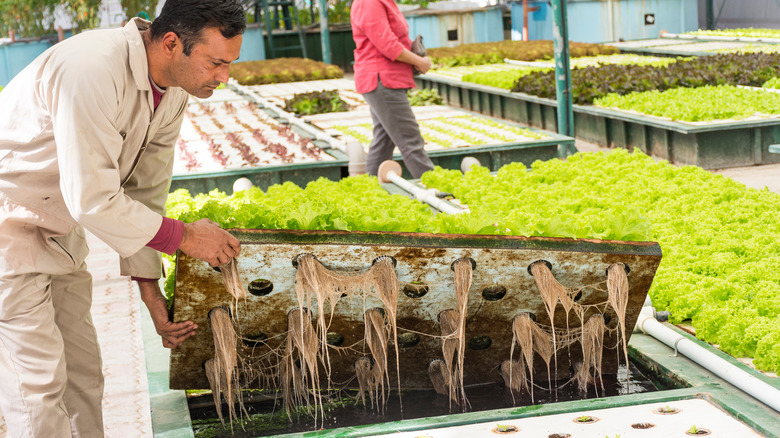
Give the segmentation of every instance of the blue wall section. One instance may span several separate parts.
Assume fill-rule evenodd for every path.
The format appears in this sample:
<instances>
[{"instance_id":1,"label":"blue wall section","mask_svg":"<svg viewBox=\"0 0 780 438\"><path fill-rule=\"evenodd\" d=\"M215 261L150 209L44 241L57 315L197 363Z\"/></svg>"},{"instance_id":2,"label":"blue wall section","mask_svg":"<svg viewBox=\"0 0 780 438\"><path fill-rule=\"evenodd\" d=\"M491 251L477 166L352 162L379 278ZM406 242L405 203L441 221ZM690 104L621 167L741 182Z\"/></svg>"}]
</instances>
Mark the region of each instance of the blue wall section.
<instances>
[{"instance_id":1,"label":"blue wall section","mask_svg":"<svg viewBox=\"0 0 780 438\"><path fill-rule=\"evenodd\" d=\"M265 50L264 37L261 26L250 24L244 32L240 55L238 62L262 60L266 59Z\"/></svg>"},{"instance_id":2,"label":"blue wall section","mask_svg":"<svg viewBox=\"0 0 780 438\"><path fill-rule=\"evenodd\" d=\"M42 41L24 42L18 42L0 45L0 86L4 86L39 55L52 45L47 39Z\"/></svg>"},{"instance_id":3,"label":"blue wall section","mask_svg":"<svg viewBox=\"0 0 780 438\"><path fill-rule=\"evenodd\" d=\"M409 25L409 30L410 38L413 39L418 35L422 35L424 44L426 48L433 48L442 47L447 40L442 41L442 37L439 28L439 17L432 15L428 15L426 16L406 16L406 19Z\"/></svg>"},{"instance_id":4,"label":"blue wall section","mask_svg":"<svg viewBox=\"0 0 780 438\"><path fill-rule=\"evenodd\" d=\"M464 27L472 23L474 28L466 29L458 29L461 38L465 38L461 44L500 41L504 40L502 13L498 7L470 12L458 12L457 10L445 12L438 14L419 14L410 13L405 15L409 28L410 38L414 39L418 34L422 35L425 47L429 48L448 47L446 19L442 18L446 15L469 15L473 16L473 21L464 20Z\"/></svg>"},{"instance_id":5,"label":"blue wall section","mask_svg":"<svg viewBox=\"0 0 780 438\"><path fill-rule=\"evenodd\" d=\"M489 42L502 41L504 38L502 14L500 9L492 9L474 13L474 30L476 42L480 43L485 42Z\"/></svg>"},{"instance_id":6,"label":"blue wall section","mask_svg":"<svg viewBox=\"0 0 780 438\"><path fill-rule=\"evenodd\" d=\"M662 30L678 33L698 30L698 0L613 0L612 5L612 17L613 27L611 33L609 21L610 3L604 0L600 1L586 0L584 1L570 1L567 5L569 40L579 42L603 42L616 41L620 39L631 40L657 38ZM537 7L538 11L529 13L529 39L552 39L552 15L550 5L545 1L531 1L528 8ZM516 2L511 6L512 30L512 40L522 40L523 13L522 3ZM655 14L655 24L645 25L645 14Z\"/></svg>"}]
</instances>

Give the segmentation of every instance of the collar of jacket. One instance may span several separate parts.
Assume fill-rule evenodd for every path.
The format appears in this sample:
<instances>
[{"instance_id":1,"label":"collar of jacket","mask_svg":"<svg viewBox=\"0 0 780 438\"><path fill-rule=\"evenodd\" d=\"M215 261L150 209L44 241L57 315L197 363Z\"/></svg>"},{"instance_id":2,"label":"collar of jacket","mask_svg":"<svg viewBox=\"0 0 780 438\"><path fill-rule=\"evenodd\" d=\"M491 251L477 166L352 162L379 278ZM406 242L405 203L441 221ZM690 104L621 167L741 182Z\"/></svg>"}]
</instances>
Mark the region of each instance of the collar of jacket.
<instances>
[{"instance_id":1,"label":"collar of jacket","mask_svg":"<svg viewBox=\"0 0 780 438\"><path fill-rule=\"evenodd\" d=\"M148 29L151 23L138 17L133 17L123 28L123 32L128 42L129 54L129 63L135 84L139 90L151 91L151 86L149 82L149 70L145 47L142 39L140 31Z\"/></svg>"}]
</instances>

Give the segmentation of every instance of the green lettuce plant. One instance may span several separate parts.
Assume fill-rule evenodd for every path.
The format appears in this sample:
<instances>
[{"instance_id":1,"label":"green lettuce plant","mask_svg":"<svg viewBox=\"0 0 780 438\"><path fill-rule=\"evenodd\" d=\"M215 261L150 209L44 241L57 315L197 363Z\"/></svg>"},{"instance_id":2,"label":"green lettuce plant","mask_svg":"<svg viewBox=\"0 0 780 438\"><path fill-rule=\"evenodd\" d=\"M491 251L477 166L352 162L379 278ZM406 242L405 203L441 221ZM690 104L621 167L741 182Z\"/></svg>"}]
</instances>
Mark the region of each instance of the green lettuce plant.
<instances>
[{"instance_id":1,"label":"green lettuce plant","mask_svg":"<svg viewBox=\"0 0 780 438\"><path fill-rule=\"evenodd\" d=\"M595 100L593 104L597 106L635 111L639 113L669 118L676 121L697 122L732 119L736 120L755 116L780 115L780 93L776 93L728 86L706 86L695 88L677 88L664 91L656 91L636 92L624 95L613 93Z\"/></svg>"}]
</instances>

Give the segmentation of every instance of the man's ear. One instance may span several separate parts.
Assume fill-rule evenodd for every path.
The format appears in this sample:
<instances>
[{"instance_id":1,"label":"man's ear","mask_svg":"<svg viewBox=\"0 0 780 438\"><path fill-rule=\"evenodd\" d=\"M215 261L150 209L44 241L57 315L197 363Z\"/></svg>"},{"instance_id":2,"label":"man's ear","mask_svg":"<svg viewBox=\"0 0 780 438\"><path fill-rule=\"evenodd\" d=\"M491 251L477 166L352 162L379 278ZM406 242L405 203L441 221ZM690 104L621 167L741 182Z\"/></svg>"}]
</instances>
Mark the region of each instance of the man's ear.
<instances>
[{"instance_id":1,"label":"man's ear","mask_svg":"<svg viewBox=\"0 0 780 438\"><path fill-rule=\"evenodd\" d=\"M162 38L162 47L163 51L166 55L171 56L177 52L182 50L183 46L181 41L178 36L175 32L167 32Z\"/></svg>"}]
</instances>

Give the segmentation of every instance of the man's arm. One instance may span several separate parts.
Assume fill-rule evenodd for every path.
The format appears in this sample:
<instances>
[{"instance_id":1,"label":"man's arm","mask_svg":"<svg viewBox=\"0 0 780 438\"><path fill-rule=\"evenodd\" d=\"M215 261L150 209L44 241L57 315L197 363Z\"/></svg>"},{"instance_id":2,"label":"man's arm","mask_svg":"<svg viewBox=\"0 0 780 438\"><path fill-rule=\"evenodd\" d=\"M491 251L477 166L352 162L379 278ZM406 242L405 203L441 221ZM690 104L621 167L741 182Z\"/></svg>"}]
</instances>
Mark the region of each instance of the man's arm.
<instances>
[{"instance_id":1,"label":"man's arm","mask_svg":"<svg viewBox=\"0 0 780 438\"><path fill-rule=\"evenodd\" d=\"M169 319L168 312L166 305L166 300L160 289L158 281L139 281L138 284L142 301L143 301L149 311L157 332L162 338L163 346L167 348L176 348L182 344L186 339L194 335L198 327L193 321L177 322L173 322Z\"/></svg>"}]
</instances>

